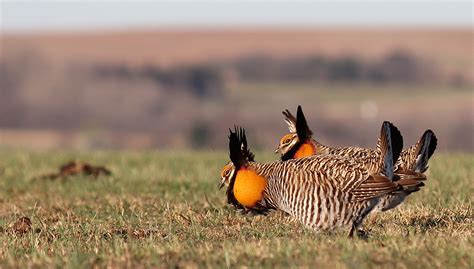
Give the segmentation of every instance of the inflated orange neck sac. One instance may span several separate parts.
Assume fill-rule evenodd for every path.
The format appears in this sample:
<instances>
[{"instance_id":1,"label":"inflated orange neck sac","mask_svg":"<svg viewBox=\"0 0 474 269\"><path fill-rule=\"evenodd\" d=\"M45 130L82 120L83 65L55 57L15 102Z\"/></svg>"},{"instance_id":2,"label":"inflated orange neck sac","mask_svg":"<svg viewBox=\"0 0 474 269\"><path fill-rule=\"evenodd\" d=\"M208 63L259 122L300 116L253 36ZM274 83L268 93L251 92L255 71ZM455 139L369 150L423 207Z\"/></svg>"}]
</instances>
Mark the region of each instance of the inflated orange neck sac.
<instances>
[{"instance_id":1,"label":"inflated orange neck sac","mask_svg":"<svg viewBox=\"0 0 474 269\"><path fill-rule=\"evenodd\" d=\"M298 149L293 156L294 159L297 159L311 156L316 154L316 149L314 145L310 143L306 142L302 144L301 144Z\"/></svg>"},{"instance_id":2,"label":"inflated orange neck sac","mask_svg":"<svg viewBox=\"0 0 474 269\"><path fill-rule=\"evenodd\" d=\"M246 207L250 208L255 207L257 203L263 199L263 193L267 184L267 179L254 171L247 168L243 168L238 170L236 176L234 184L233 191L235 197L238 202Z\"/></svg>"}]
</instances>

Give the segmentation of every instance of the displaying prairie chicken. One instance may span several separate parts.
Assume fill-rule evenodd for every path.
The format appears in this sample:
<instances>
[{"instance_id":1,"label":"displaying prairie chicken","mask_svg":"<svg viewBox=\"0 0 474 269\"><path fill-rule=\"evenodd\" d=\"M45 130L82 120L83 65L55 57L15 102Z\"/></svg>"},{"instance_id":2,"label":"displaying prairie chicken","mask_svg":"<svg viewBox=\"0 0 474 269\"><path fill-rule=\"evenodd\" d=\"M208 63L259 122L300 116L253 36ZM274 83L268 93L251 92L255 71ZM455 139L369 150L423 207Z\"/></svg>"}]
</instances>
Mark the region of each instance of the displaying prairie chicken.
<instances>
[{"instance_id":1,"label":"displaying prairie chicken","mask_svg":"<svg viewBox=\"0 0 474 269\"><path fill-rule=\"evenodd\" d=\"M366 169L373 173L377 171L381 154L381 140L379 139L375 149L355 147L347 147L335 148L324 145L320 143L312 137L312 132L309 128L301 107L302 106L298 106L296 119L288 110L283 111L290 133L283 136L275 152L280 153L282 160L296 159L311 156L317 154L329 154L343 156L355 159L360 163L364 165ZM418 142L407 149L401 152L400 157L396 159L395 169L395 173L402 174L411 174L414 172L424 173L427 169L428 160L434 152L437 144L437 138L431 130L426 130ZM386 196L377 207L376 211L385 211L394 208L404 201L407 196L415 190L411 190L398 193L394 195Z\"/></svg>"},{"instance_id":2,"label":"displaying prairie chicken","mask_svg":"<svg viewBox=\"0 0 474 269\"><path fill-rule=\"evenodd\" d=\"M370 171L374 170L380 153L380 140L377 144L375 149L355 147L343 147L337 148L324 145L319 142L312 137L313 134L308 125L303 112L301 106L298 106L296 119L288 110L281 112L283 113L290 132L282 137L275 153L280 153L282 160L296 159L317 154L327 154L340 155L358 159L363 162ZM429 158L433 155L437 145L437 139L432 130L426 130L418 142L407 149L402 151L395 165L396 169L414 171L422 173L426 171Z\"/></svg>"},{"instance_id":3,"label":"displaying prairie chicken","mask_svg":"<svg viewBox=\"0 0 474 269\"><path fill-rule=\"evenodd\" d=\"M382 197L408 189L417 188L423 184L420 180L422 174L404 175L400 178L393 173L393 160L398 158L402 147L402 138L400 134L392 132L390 123L384 123L381 132L380 150L382 154L379 161L378 170L374 173L369 172L364 165L346 157L326 154L286 161L279 161L262 164L254 161L254 154L248 149L245 131L236 127L234 132L230 131L229 146L231 164L225 166L222 172L221 187L228 179L227 198L228 203L256 211L265 211L273 209L278 209L287 213L308 227L316 231L332 229L343 226L352 226L349 235L352 236L364 219L374 208Z\"/></svg>"}]
</instances>

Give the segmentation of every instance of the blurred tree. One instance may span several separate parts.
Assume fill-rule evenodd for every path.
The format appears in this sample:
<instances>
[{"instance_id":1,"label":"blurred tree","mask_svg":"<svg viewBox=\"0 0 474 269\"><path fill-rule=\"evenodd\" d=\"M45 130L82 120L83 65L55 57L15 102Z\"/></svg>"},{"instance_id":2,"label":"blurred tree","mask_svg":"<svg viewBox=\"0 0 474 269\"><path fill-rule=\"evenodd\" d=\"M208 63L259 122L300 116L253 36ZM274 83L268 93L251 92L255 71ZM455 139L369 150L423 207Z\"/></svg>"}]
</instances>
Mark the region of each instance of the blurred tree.
<instances>
[{"instance_id":1,"label":"blurred tree","mask_svg":"<svg viewBox=\"0 0 474 269\"><path fill-rule=\"evenodd\" d=\"M223 83L222 75L220 74L218 70L208 66L194 66L185 71L185 81L187 88L189 88L194 95L198 97L214 97L222 95Z\"/></svg>"},{"instance_id":2,"label":"blurred tree","mask_svg":"<svg viewBox=\"0 0 474 269\"><path fill-rule=\"evenodd\" d=\"M411 54L407 52L398 50L391 53L379 62L372 63L368 68L367 79L371 81L382 82L400 82L405 83L418 81L422 81L426 79L424 70L421 61Z\"/></svg>"},{"instance_id":3,"label":"blurred tree","mask_svg":"<svg viewBox=\"0 0 474 269\"><path fill-rule=\"evenodd\" d=\"M358 60L352 57L344 57L339 59L335 59L328 63L327 67L328 71L328 78L332 81L352 81L361 79L363 72L363 64Z\"/></svg>"},{"instance_id":4,"label":"blurred tree","mask_svg":"<svg viewBox=\"0 0 474 269\"><path fill-rule=\"evenodd\" d=\"M209 146L209 145L211 141L211 137L212 133L210 125L206 122L202 121L198 121L194 123L194 124L191 128L189 134L189 141L192 147L195 148L201 149L206 147Z\"/></svg>"}]
</instances>

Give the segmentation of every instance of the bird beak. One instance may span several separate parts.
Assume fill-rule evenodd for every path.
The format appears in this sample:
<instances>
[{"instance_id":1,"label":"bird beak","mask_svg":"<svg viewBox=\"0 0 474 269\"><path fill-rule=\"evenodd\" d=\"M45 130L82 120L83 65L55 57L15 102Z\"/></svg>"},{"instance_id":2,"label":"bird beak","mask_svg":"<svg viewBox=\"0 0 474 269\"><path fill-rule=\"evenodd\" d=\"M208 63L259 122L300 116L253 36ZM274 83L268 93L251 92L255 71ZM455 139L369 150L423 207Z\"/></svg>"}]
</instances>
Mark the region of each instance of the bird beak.
<instances>
[{"instance_id":1,"label":"bird beak","mask_svg":"<svg viewBox=\"0 0 474 269\"><path fill-rule=\"evenodd\" d=\"M222 188L225 184L225 179L222 179L218 187L220 191L221 188L222 190Z\"/></svg>"},{"instance_id":2,"label":"bird beak","mask_svg":"<svg viewBox=\"0 0 474 269\"><path fill-rule=\"evenodd\" d=\"M274 152L276 154L280 153L280 151L279 147L277 147Z\"/></svg>"}]
</instances>

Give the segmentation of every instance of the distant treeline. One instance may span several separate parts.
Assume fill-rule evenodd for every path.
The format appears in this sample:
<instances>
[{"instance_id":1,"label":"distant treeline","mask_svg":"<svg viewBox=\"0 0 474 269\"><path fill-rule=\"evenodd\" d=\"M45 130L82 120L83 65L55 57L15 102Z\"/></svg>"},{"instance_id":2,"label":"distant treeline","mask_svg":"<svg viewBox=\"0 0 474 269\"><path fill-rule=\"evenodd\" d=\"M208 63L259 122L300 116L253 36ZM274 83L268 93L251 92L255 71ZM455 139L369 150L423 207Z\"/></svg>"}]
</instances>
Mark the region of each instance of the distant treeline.
<instances>
[{"instance_id":1,"label":"distant treeline","mask_svg":"<svg viewBox=\"0 0 474 269\"><path fill-rule=\"evenodd\" d=\"M395 51L380 60L365 60L352 56L347 56L333 57L318 55L306 57L285 59L274 59L262 56L258 57L251 57L240 59L231 64L236 71L240 79L253 81L260 80L312 81L335 82L352 82L356 81L373 82L399 82L403 83L424 82L432 82L437 80L437 68L428 64L422 60L407 52L401 51Z\"/></svg>"},{"instance_id":2,"label":"distant treeline","mask_svg":"<svg viewBox=\"0 0 474 269\"><path fill-rule=\"evenodd\" d=\"M139 78L151 80L164 90L181 90L192 94L197 97L213 97L221 95L224 84L224 80L221 72L216 66L210 65L196 65L167 69L151 65L139 68L134 68L124 65L102 65L94 67L95 74L103 78L119 78L124 79Z\"/></svg>"},{"instance_id":3,"label":"distant treeline","mask_svg":"<svg viewBox=\"0 0 474 269\"><path fill-rule=\"evenodd\" d=\"M150 65L143 67L132 67L124 65L99 65L94 68L95 73L101 77L124 78L137 77L144 78L154 81L160 87L166 89L180 89L189 92L198 97L220 96L228 78L240 81L288 81L297 82L316 81L336 83L341 82L396 83L438 83L444 79L437 67L405 51L394 51L380 60L367 60L351 56L332 57L319 55L296 58L277 59L261 55L245 57L226 62L192 65L170 68L165 68L158 66Z\"/></svg>"}]
</instances>

